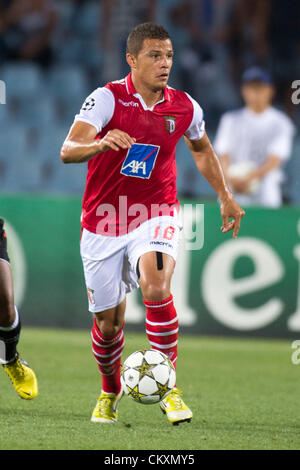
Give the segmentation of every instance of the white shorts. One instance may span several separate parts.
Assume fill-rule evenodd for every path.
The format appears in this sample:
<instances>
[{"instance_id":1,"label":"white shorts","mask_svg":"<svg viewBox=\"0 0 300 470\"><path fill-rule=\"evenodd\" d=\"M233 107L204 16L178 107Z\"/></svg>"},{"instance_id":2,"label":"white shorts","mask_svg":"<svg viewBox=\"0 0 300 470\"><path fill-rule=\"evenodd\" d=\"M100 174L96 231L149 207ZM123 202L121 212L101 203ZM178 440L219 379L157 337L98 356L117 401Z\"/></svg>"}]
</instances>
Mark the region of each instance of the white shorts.
<instances>
[{"instance_id":1,"label":"white shorts","mask_svg":"<svg viewBox=\"0 0 300 470\"><path fill-rule=\"evenodd\" d=\"M136 268L139 259L142 254L153 251L163 252L171 256L176 261L178 250L179 236L182 225L177 218L170 216L159 216L144 222L141 226L129 233L118 237L105 236L93 233L83 228L80 246L80 251L82 259L89 304L89 312L96 313L117 306L122 302L126 294L139 286Z\"/></svg>"}]
</instances>

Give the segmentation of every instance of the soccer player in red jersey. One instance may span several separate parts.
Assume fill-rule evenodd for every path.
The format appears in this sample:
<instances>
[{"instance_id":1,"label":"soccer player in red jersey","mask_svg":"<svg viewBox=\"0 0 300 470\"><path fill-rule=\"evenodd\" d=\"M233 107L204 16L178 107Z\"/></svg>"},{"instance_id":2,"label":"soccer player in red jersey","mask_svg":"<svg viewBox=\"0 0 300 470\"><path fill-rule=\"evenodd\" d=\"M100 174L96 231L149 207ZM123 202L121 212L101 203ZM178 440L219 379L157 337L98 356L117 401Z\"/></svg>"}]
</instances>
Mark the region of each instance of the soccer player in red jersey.
<instances>
[{"instance_id":1,"label":"soccer player in red jersey","mask_svg":"<svg viewBox=\"0 0 300 470\"><path fill-rule=\"evenodd\" d=\"M102 377L102 390L92 415L92 422L112 423L117 420L117 406L122 394L120 379L121 354L124 347L124 336L123 332L126 300L126 293L137 287L141 288L146 309L146 331L151 347L167 354L176 368L178 332L178 319L170 289L170 283L176 260L178 240L181 227L178 218L179 203L176 196L176 178L175 149L178 141L183 135L199 170L215 190L221 201L222 231L234 230L233 237L237 236L244 212L234 200L226 184L219 161L205 132L202 110L197 102L186 93L167 86L173 58L172 42L167 31L161 26L151 23L145 23L135 27L128 37L126 58L131 70L127 77L97 89L86 99L70 130L61 150L61 158L64 163L75 163L88 162L87 182L82 205L82 225L81 252L90 310L94 315L92 334L93 352ZM182 400L181 391L174 387L170 395L160 403L161 409L173 424L191 420L192 412Z\"/></svg>"}]
</instances>

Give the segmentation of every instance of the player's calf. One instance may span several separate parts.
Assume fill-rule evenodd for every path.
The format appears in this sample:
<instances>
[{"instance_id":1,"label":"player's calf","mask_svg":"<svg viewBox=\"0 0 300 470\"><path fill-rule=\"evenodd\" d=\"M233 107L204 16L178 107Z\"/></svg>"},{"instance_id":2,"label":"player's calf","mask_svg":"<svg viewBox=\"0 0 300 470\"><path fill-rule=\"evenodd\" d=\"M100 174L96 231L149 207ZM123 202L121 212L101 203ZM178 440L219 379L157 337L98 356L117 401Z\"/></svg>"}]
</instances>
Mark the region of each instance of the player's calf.
<instances>
[{"instance_id":1,"label":"player's calf","mask_svg":"<svg viewBox=\"0 0 300 470\"><path fill-rule=\"evenodd\" d=\"M17 346L19 339L21 328L21 324L18 312L15 307L15 318L10 326L2 326L2 324L7 324L7 320L8 316L2 315L1 316L3 319L0 324L0 364L7 364L14 361L17 356Z\"/></svg>"},{"instance_id":2,"label":"player's calf","mask_svg":"<svg viewBox=\"0 0 300 470\"><path fill-rule=\"evenodd\" d=\"M102 390L107 393L113 393L117 395L120 393L121 389L120 375L121 357L125 342L124 337L123 326L118 332L112 336L105 335L100 329L97 324L96 318L95 318L91 334L92 340L92 350L102 378Z\"/></svg>"},{"instance_id":3,"label":"player's calf","mask_svg":"<svg viewBox=\"0 0 300 470\"><path fill-rule=\"evenodd\" d=\"M20 358L17 349L21 328L21 323L17 309L15 307L15 318L11 326L5 326L7 327L0 326L0 362L11 381L16 391L21 398L29 400L37 396L38 392L38 386L36 377L33 371L29 366L26 361Z\"/></svg>"},{"instance_id":4,"label":"player's calf","mask_svg":"<svg viewBox=\"0 0 300 470\"><path fill-rule=\"evenodd\" d=\"M177 313L173 303L173 296L172 295L159 302L151 302L145 299L143 300L146 307L146 332L152 348L161 351L169 357L176 369L178 334L179 329Z\"/></svg>"}]
</instances>

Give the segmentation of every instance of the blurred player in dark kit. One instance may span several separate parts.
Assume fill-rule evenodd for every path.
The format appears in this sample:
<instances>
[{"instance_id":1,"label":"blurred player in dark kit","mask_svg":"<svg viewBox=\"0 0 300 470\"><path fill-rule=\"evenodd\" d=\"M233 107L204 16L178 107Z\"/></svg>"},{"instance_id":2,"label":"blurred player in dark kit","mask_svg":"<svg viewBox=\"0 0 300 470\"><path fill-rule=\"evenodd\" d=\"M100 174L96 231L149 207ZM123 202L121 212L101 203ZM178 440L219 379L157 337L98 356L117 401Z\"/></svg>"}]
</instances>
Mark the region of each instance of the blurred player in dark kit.
<instances>
[{"instance_id":1,"label":"blurred player in dark kit","mask_svg":"<svg viewBox=\"0 0 300 470\"><path fill-rule=\"evenodd\" d=\"M7 249L7 241L6 234L4 230L4 221L0 218L0 362L10 378L15 389L21 398L29 400L37 396L38 392L38 386L36 377L33 371L26 362L19 355L16 348L19 340L21 329L21 324L18 311L14 303L14 291L12 274Z\"/></svg>"}]
</instances>

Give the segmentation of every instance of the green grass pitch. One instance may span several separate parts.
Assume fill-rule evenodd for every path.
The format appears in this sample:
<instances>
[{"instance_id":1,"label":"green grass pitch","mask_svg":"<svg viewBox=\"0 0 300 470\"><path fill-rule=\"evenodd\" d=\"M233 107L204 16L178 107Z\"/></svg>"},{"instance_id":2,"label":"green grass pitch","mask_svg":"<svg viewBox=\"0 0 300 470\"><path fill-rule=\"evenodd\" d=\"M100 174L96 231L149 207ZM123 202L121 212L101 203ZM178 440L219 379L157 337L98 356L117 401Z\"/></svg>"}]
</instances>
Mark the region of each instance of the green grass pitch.
<instances>
[{"instance_id":1,"label":"green grass pitch","mask_svg":"<svg viewBox=\"0 0 300 470\"><path fill-rule=\"evenodd\" d=\"M184 392L183 398L193 411L194 417L191 423L183 423L179 426L172 426L161 412L158 405L140 405L125 396L120 403L118 424L108 425L90 422L91 414L100 390L100 377L91 350L89 331L23 328L19 349L22 356L33 366L39 381L39 396L32 401L21 400L17 395L4 371L0 370L0 449L36 449L52 450L57 449L158 450L239 449L300 449L299 398L299 383L300 365L293 365L291 361L292 350L290 341L198 337L180 335L177 384ZM139 348L148 347L146 335L127 332L123 358Z\"/></svg>"}]
</instances>

